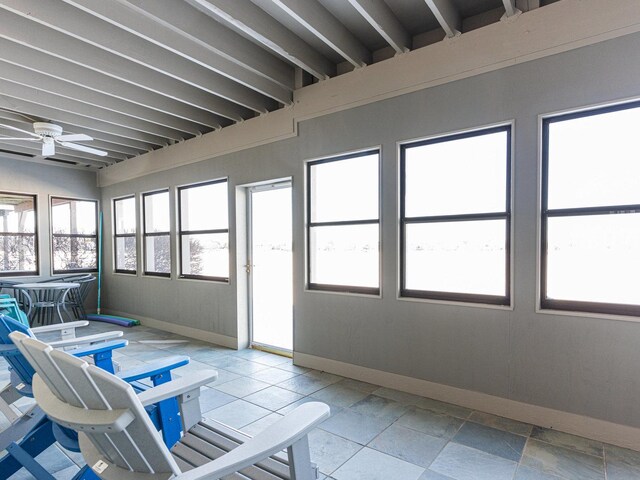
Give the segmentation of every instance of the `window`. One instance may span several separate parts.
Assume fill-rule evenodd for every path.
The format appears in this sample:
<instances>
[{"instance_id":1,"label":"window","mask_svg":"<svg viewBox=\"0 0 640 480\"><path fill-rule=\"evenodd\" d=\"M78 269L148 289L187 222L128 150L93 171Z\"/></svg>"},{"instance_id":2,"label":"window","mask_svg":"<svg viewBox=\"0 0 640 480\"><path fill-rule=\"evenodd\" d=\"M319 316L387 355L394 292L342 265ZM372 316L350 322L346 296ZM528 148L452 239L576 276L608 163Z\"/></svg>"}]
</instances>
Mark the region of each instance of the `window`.
<instances>
[{"instance_id":1,"label":"window","mask_svg":"<svg viewBox=\"0 0 640 480\"><path fill-rule=\"evenodd\" d=\"M51 219L53 263L53 273L84 272L97 271L97 222L98 202L93 200L80 200L57 197L51 197Z\"/></svg>"},{"instance_id":2,"label":"window","mask_svg":"<svg viewBox=\"0 0 640 480\"><path fill-rule=\"evenodd\" d=\"M510 173L511 126L504 126L401 145L401 296L430 299L506 305L510 303Z\"/></svg>"},{"instance_id":3,"label":"window","mask_svg":"<svg viewBox=\"0 0 640 480\"><path fill-rule=\"evenodd\" d=\"M640 316L640 157L640 138L637 131L640 120L640 102L543 119L541 258L541 307L551 309Z\"/></svg>"},{"instance_id":4,"label":"window","mask_svg":"<svg viewBox=\"0 0 640 480\"><path fill-rule=\"evenodd\" d=\"M371 294L380 294L380 262L379 247L380 229L379 212L380 208L379 191L379 151L370 151L307 163L307 220L308 289Z\"/></svg>"},{"instance_id":5,"label":"window","mask_svg":"<svg viewBox=\"0 0 640 480\"><path fill-rule=\"evenodd\" d=\"M228 227L228 207L227 180L218 180L210 182L178 188L179 216L179 230L181 278L187 278L211 280L228 281L229 274Z\"/></svg>"},{"instance_id":6,"label":"window","mask_svg":"<svg viewBox=\"0 0 640 480\"><path fill-rule=\"evenodd\" d=\"M135 196L127 197L113 200L114 216L114 235L115 271L119 273L124 273L135 274L137 270L136 218L136 207Z\"/></svg>"},{"instance_id":7,"label":"window","mask_svg":"<svg viewBox=\"0 0 640 480\"><path fill-rule=\"evenodd\" d=\"M36 196L10 193L0 191L0 276L38 275L38 257L37 234Z\"/></svg>"},{"instance_id":8,"label":"window","mask_svg":"<svg viewBox=\"0 0 640 480\"><path fill-rule=\"evenodd\" d=\"M170 226L170 205L169 192L166 190L143 194L143 212L144 218L143 227L144 235L144 273L148 275L169 277L171 273Z\"/></svg>"}]
</instances>

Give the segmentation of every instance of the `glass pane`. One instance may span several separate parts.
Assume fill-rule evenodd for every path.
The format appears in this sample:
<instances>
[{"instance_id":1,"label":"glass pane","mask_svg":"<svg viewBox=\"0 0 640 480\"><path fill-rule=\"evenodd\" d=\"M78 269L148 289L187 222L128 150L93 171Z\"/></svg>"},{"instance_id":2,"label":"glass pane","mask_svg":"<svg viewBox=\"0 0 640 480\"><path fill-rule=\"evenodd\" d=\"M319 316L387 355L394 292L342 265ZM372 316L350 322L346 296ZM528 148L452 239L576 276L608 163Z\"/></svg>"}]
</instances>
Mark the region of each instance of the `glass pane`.
<instances>
[{"instance_id":1,"label":"glass pane","mask_svg":"<svg viewBox=\"0 0 640 480\"><path fill-rule=\"evenodd\" d=\"M81 234L96 235L97 209L97 202L91 201L87 201L52 198L52 223L53 233L58 234Z\"/></svg>"},{"instance_id":2,"label":"glass pane","mask_svg":"<svg viewBox=\"0 0 640 480\"><path fill-rule=\"evenodd\" d=\"M147 272L160 273L171 273L170 235L163 235L159 236L146 237L145 244L145 259L146 265L145 269Z\"/></svg>"},{"instance_id":3,"label":"glass pane","mask_svg":"<svg viewBox=\"0 0 640 480\"><path fill-rule=\"evenodd\" d=\"M311 228L310 237L310 251L311 255L310 276L310 282L328 285L349 286L379 288L379 227L376 223L372 225L335 226L317 227Z\"/></svg>"},{"instance_id":4,"label":"glass pane","mask_svg":"<svg viewBox=\"0 0 640 480\"><path fill-rule=\"evenodd\" d=\"M146 233L169 232L170 230L170 209L169 192L161 192L144 196L144 211L145 227Z\"/></svg>"},{"instance_id":5,"label":"glass pane","mask_svg":"<svg viewBox=\"0 0 640 480\"><path fill-rule=\"evenodd\" d=\"M640 108L619 111L563 121L554 122L549 125L548 207L552 209L563 208L633 204L640 204L640 136L637 129L640 124Z\"/></svg>"},{"instance_id":6,"label":"glass pane","mask_svg":"<svg viewBox=\"0 0 640 480\"><path fill-rule=\"evenodd\" d=\"M344 160L340 160L312 165L310 169L311 221L316 222L354 220L367 220L378 219L379 213L379 154L375 153Z\"/></svg>"},{"instance_id":7,"label":"glass pane","mask_svg":"<svg viewBox=\"0 0 640 480\"><path fill-rule=\"evenodd\" d=\"M497 212L504 212L506 207L507 164L508 138L507 131L406 148L405 153L405 216L410 217Z\"/></svg>"},{"instance_id":8,"label":"glass pane","mask_svg":"<svg viewBox=\"0 0 640 480\"><path fill-rule=\"evenodd\" d=\"M36 263L35 235L21 235L17 236L7 235L0 235L0 272L35 272L37 268Z\"/></svg>"},{"instance_id":9,"label":"glass pane","mask_svg":"<svg viewBox=\"0 0 640 480\"><path fill-rule=\"evenodd\" d=\"M180 190L181 206L181 231L187 231L228 229L227 182L223 182Z\"/></svg>"},{"instance_id":10,"label":"glass pane","mask_svg":"<svg viewBox=\"0 0 640 480\"><path fill-rule=\"evenodd\" d=\"M182 235L182 274L187 275L195 275L224 278L228 278L229 270L228 233L221 233L219 234L208 234L186 235Z\"/></svg>"},{"instance_id":11,"label":"glass pane","mask_svg":"<svg viewBox=\"0 0 640 480\"><path fill-rule=\"evenodd\" d=\"M405 252L406 256L405 273L405 288L413 290L505 296L506 292L505 254L506 244L506 225L504 220L487 220L483 221L450 222L406 225Z\"/></svg>"},{"instance_id":12,"label":"glass pane","mask_svg":"<svg viewBox=\"0 0 640 480\"><path fill-rule=\"evenodd\" d=\"M640 214L619 214L575 217L557 217L548 219L547 298L554 299L640 305Z\"/></svg>"},{"instance_id":13,"label":"glass pane","mask_svg":"<svg viewBox=\"0 0 640 480\"><path fill-rule=\"evenodd\" d=\"M136 211L135 198L131 197L114 201L115 215L115 232L118 234L128 234L136 232Z\"/></svg>"},{"instance_id":14,"label":"glass pane","mask_svg":"<svg viewBox=\"0 0 640 480\"><path fill-rule=\"evenodd\" d=\"M136 271L137 267L136 237L116 237L116 269L123 270Z\"/></svg>"},{"instance_id":15,"label":"glass pane","mask_svg":"<svg viewBox=\"0 0 640 480\"><path fill-rule=\"evenodd\" d=\"M291 188L281 188L251 193L252 216L251 231L252 295L252 340L258 343L289 350L293 350L293 292L292 239L292 207Z\"/></svg>"},{"instance_id":16,"label":"glass pane","mask_svg":"<svg viewBox=\"0 0 640 480\"><path fill-rule=\"evenodd\" d=\"M54 270L58 271L82 269L90 269L92 270L97 268L97 240L94 238L81 238L59 237L53 237L53 256Z\"/></svg>"},{"instance_id":17,"label":"glass pane","mask_svg":"<svg viewBox=\"0 0 640 480\"><path fill-rule=\"evenodd\" d=\"M34 233L36 225L34 206L34 198L31 196L27 196L8 194L0 194L0 233Z\"/></svg>"}]
</instances>

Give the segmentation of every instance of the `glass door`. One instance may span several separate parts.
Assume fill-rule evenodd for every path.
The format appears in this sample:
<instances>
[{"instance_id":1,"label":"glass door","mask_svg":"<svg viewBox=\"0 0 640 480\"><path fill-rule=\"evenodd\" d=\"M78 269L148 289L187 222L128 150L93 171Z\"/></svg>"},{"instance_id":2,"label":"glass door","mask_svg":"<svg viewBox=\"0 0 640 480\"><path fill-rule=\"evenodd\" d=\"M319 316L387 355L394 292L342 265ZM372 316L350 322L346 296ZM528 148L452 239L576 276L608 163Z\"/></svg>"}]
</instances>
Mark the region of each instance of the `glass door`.
<instances>
[{"instance_id":1,"label":"glass door","mask_svg":"<svg viewBox=\"0 0 640 480\"><path fill-rule=\"evenodd\" d=\"M249 280L251 332L251 344L288 352L293 351L293 311L292 236L292 191L290 182L280 182L251 188L249 192L249 260L246 266Z\"/></svg>"}]
</instances>

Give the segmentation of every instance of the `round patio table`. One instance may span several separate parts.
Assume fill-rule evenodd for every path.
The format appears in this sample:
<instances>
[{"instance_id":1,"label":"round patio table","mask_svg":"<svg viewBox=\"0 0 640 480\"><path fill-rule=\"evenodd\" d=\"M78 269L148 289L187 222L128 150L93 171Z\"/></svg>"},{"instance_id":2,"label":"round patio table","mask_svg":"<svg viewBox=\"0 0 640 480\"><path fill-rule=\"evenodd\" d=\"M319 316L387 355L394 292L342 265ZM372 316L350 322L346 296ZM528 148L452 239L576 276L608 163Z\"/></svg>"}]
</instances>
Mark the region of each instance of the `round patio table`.
<instances>
[{"instance_id":1,"label":"round patio table","mask_svg":"<svg viewBox=\"0 0 640 480\"><path fill-rule=\"evenodd\" d=\"M72 282L51 282L49 283L28 283L18 284L12 287L22 296L22 300L27 309L27 315L31 326L36 322L43 325L54 323L54 318L58 319L60 323L65 323L60 309L65 307L65 300L70 290L79 288L80 284Z\"/></svg>"}]
</instances>

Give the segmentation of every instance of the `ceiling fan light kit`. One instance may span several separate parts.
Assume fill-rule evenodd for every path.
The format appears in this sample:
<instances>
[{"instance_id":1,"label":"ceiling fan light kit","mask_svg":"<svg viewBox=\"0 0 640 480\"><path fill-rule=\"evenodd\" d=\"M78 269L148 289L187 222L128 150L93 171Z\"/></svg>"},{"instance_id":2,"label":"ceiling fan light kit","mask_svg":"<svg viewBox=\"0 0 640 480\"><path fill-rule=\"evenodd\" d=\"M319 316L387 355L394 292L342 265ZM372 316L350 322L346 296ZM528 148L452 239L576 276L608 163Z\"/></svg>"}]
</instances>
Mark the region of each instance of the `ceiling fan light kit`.
<instances>
[{"instance_id":1,"label":"ceiling fan light kit","mask_svg":"<svg viewBox=\"0 0 640 480\"><path fill-rule=\"evenodd\" d=\"M0 127L30 135L30 137L0 137L0 141L19 141L42 142L42 156L46 157L55 155L55 149L56 143L63 147L72 149L99 156L106 156L107 152L71 142L84 141L91 141L94 139L88 135L82 134L75 134L63 135L63 129L61 126L47 122L34 122L33 127L34 133L8 125L0 124Z\"/></svg>"}]
</instances>

